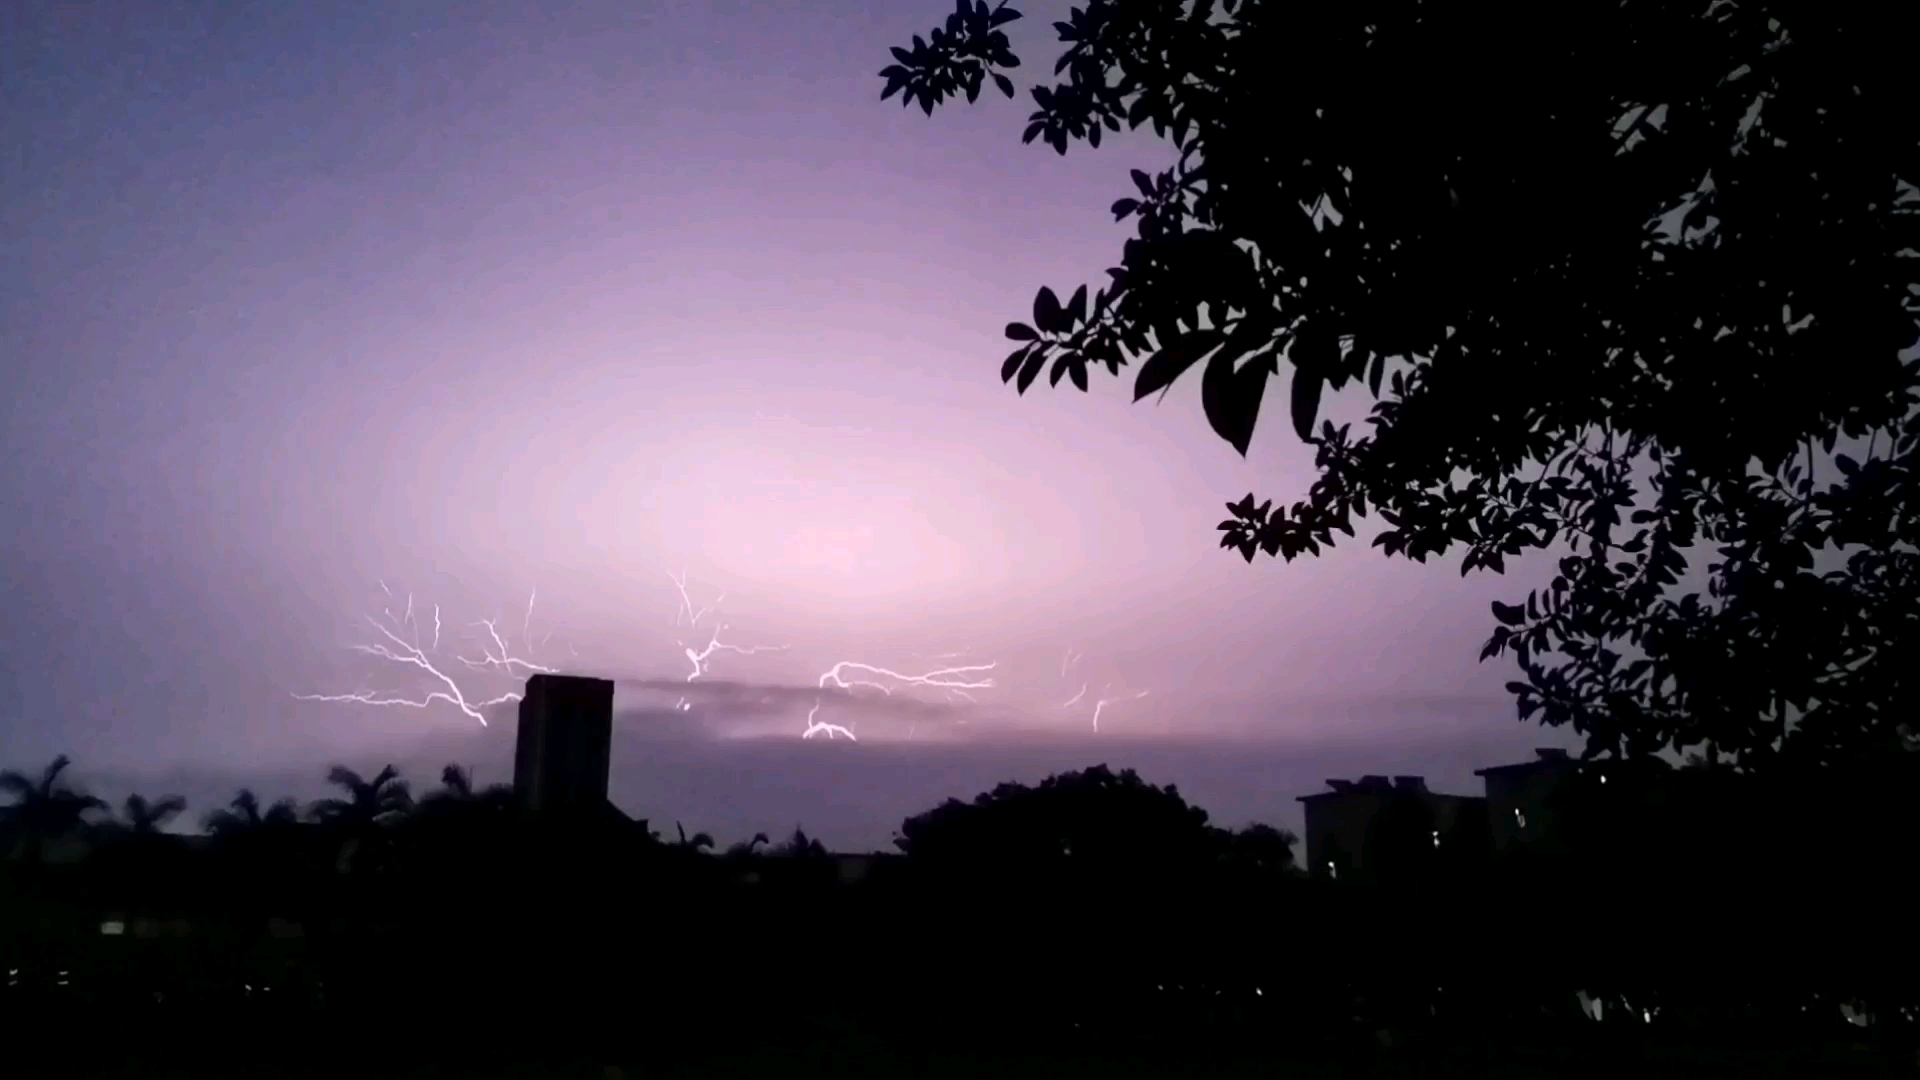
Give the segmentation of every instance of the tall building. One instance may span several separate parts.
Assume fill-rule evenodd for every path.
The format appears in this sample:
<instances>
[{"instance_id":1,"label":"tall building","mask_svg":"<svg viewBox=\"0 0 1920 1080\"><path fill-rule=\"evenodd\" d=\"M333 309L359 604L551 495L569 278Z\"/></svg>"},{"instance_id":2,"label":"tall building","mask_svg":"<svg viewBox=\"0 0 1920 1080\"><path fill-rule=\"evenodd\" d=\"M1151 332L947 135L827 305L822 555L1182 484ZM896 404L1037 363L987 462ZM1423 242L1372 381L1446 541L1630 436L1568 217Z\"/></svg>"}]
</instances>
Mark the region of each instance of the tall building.
<instances>
[{"instance_id":1,"label":"tall building","mask_svg":"<svg viewBox=\"0 0 1920 1080\"><path fill-rule=\"evenodd\" d=\"M1446 795L1429 791L1422 777L1367 775L1356 781L1328 779L1329 791L1299 797L1305 808L1307 866L1313 876L1337 879L1378 879L1398 871L1413 872L1450 861L1455 855L1468 856L1485 846L1484 800L1475 796Z\"/></svg>"},{"instance_id":2,"label":"tall building","mask_svg":"<svg viewBox=\"0 0 1920 1080\"><path fill-rule=\"evenodd\" d=\"M526 808L538 812L601 811L606 805L609 780L614 683L609 680L537 673L528 679L519 712L514 774L515 793Z\"/></svg>"},{"instance_id":3,"label":"tall building","mask_svg":"<svg viewBox=\"0 0 1920 1080\"><path fill-rule=\"evenodd\" d=\"M1557 826L1559 817L1555 796L1564 790L1564 785L1581 771L1584 764L1561 749L1537 749L1534 761L1474 770L1484 781L1493 853L1497 856L1523 851L1558 852L1562 845Z\"/></svg>"}]
</instances>

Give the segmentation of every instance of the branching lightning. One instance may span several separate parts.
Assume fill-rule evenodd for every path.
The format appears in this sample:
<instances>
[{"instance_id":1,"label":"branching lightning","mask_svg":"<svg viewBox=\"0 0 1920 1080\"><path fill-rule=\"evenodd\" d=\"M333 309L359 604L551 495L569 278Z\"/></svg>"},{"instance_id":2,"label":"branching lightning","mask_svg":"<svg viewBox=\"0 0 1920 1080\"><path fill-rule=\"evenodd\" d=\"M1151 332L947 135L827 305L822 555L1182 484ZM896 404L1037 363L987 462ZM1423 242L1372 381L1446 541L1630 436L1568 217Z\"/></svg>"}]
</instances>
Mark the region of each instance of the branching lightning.
<instances>
[{"instance_id":1,"label":"branching lightning","mask_svg":"<svg viewBox=\"0 0 1920 1080\"><path fill-rule=\"evenodd\" d=\"M1107 706L1126 701L1143 699L1151 692L1146 690L1135 692L1122 691L1118 694L1112 694L1113 684L1109 683L1102 686L1101 696L1095 700L1091 719L1093 730L1099 732L1099 722ZM1069 650L1065 653L1060 666L1061 675L1063 679L1085 655L1084 651ZM1067 700L1060 705L1061 709L1071 709L1085 700L1091 683L1084 680L1077 691Z\"/></svg>"},{"instance_id":2,"label":"branching lightning","mask_svg":"<svg viewBox=\"0 0 1920 1080\"><path fill-rule=\"evenodd\" d=\"M416 616L412 594L408 593L402 614L396 618L392 610L394 595L382 580L379 584L389 601L382 611L386 622L366 615L366 620L383 640L349 646L353 651L423 671L442 687L415 698L394 692L362 691L337 694L293 694L297 700L425 709L439 703L449 704L485 726L487 722L481 709L521 700L521 692L509 691L481 700L472 699L433 656L439 649L443 626L439 605L434 605L432 639L422 646L420 621ZM513 654L495 619L484 619L469 625L485 628L491 643L482 640L480 659L457 654L454 659L474 671L490 671L519 679L535 673L554 674L556 669ZM523 620L523 647L531 649L530 621L538 590L531 592Z\"/></svg>"},{"instance_id":3,"label":"branching lightning","mask_svg":"<svg viewBox=\"0 0 1920 1080\"><path fill-rule=\"evenodd\" d=\"M451 666L439 657L445 627L439 605L433 606L430 638L410 592L401 603L384 581L379 583L387 599L380 618L365 617L376 638L348 648L388 663L416 669L429 677L431 687L420 693L369 690L324 694L292 694L296 700L419 709L445 704L486 726L485 709L523 699L520 687L489 694L474 693L453 677L462 668L480 675L520 680L537 673L557 674L559 669L533 659L535 637L531 626L538 590L531 591L522 618L520 653L515 652L499 618L473 621L478 654L453 653ZM888 698L903 690L938 690L950 701L975 702L974 692L996 688L996 663L949 663L969 656L965 650L916 656L930 663L950 662L930 670L900 671L852 659L839 660L819 676L801 736L858 739L851 719L842 724L822 717L838 694L845 700L872 690ZM673 625L700 632L702 620L710 620L703 640L676 642L690 668L683 681L689 684L711 674L714 655L722 651L744 656L788 651L791 645L738 645L722 639L730 627L719 615L724 593L707 606L695 606L689 593L687 570L669 575L679 597ZM1114 690L1115 683L1106 683L1092 703L1091 724L1096 733L1107 707L1147 697L1150 691ZM1071 676L1087 653L1068 648L1059 663L1061 679ZM1085 708L1093 682L1084 679L1061 709ZM681 695L675 708L691 711L689 696ZM538 639L542 651L554 636L549 631ZM578 657L578 650L566 642L570 655Z\"/></svg>"},{"instance_id":4,"label":"branching lightning","mask_svg":"<svg viewBox=\"0 0 1920 1080\"><path fill-rule=\"evenodd\" d=\"M949 667L913 676L860 662L842 660L819 677L818 686L823 691L837 690L850 693L857 688L875 689L891 697L895 689L917 686L944 690L973 700L967 691L993 688L996 684L990 675L983 675L997 667L995 663ZM803 738L811 738L816 734L824 734L830 739L838 735L857 741L854 732L848 727L817 720L824 701L818 698L809 712ZM890 685L881 679L891 680L895 685Z\"/></svg>"},{"instance_id":5,"label":"branching lightning","mask_svg":"<svg viewBox=\"0 0 1920 1080\"><path fill-rule=\"evenodd\" d=\"M713 628L705 647L698 650L686 645L684 641L677 642L692 667L686 681L691 682L710 671L710 659L715 651L727 651L742 655L753 655L764 652L780 652L789 649L788 645L766 646L738 646L720 641L720 635L729 627L718 619L718 608L725 598L724 592L709 606L695 609L687 591L687 572L684 568L679 578L668 573L680 596L680 606L676 611L674 625L678 626L682 617L686 617L689 630L696 628L699 620L710 612L716 613ZM675 707L682 711L690 711L691 703L683 696Z\"/></svg>"},{"instance_id":6,"label":"branching lightning","mask_svg":"<svg viewBox=\"0 0 1920 1080\"><path fill-rule=\"evenodd\" d=\"M1092 719L1093 730L1097 732L1100 718L1103 711L1107 705L1126 700L1136 700L1146 697L1150 691L1143 690L1138 692L1111 698L1104 697L1096 702L1095 709Z\"/></svg>"}]
</instances>

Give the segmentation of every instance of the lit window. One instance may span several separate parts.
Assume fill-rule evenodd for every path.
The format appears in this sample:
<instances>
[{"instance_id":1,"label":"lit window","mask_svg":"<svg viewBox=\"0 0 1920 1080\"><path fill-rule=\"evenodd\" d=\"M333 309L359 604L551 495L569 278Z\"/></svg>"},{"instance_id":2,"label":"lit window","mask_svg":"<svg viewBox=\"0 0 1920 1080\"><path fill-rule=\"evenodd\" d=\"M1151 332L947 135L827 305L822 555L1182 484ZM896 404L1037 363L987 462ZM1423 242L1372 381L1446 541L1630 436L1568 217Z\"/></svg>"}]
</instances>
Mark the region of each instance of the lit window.
<instances>
[{"instance_id":1,"label":"lit window","mask_svg":"<svg viewBox=\"0 0 1920 1080\"><path fill-rule=\"evenodd\" d=\"M125 923L120 920L107 920L100 923L100 934L107 936L119 936L125 933Z\"/></svg>"}]
</instances>

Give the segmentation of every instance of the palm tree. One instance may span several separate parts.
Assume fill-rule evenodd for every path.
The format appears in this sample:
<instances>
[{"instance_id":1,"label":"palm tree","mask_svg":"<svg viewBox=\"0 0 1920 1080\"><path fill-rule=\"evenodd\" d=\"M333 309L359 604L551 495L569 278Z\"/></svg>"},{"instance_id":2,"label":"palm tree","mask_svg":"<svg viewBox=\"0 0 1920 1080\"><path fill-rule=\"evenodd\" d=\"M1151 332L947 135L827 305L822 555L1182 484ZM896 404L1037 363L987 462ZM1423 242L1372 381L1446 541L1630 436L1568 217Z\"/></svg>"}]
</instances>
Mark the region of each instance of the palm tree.
<instances>
[{"instance_id":1,"label":"palm tree","mask_svg":"<svg viewBox=\"0 0 1920 1080\"><path fill-rule=\"evenodd\" d=\"M757 832L751 840L737 843L730 846L724 854L729 858L745 858L754 855L756 846L772 843L765 832Z\"/></svg>"},{"instance_id":2,"label":"palm tree","mask_svg":"<svg viewBox=\"0 0 1920 1080\"><path fill-rule=\"evenodd\" d=\"M346 872L370 862L360 854L363 847L371 847L371 866L376 869L386 864L391 845L379 841L372 835L375 831L404 819L414 804L407 784L390 764L369 780L343 765L334 765L328 773L328 781L343 790L347 797L322 799L313 804L309 811L310 817L344 839L334 863L337 871Z\"/></svg>"},{"instance_id":3,"label":"palm tree","mask_svg":"<svg viewBox=\"0 0 1920 1080\"><path fill-rule=\"evenodd\" d=\"M675 847L685 850L697 852L703 849L711 849L715 842L711 835L704 832L697 832L690 841L682 825L676 820L676 826L679 836L679 840Z\"/></svg>"},{"instance_id":4,"label":"palm tree","mask_svg":"<svg viewBox=\"0 0 1920 1080\"><path fill-rule=\"evenodd\" d=\"M474 787L471 771L456 764L449 764L442 769L441 779L442 787L421 799L421 808L481 805L494 809L504 808L514 801L514 791L510 785L496 784L479 790Z\"/></svg>"},{"instance_id":5,"label":"palm tree","mask_svg":"<svg viewBox=\"0 0 1920 1080\"><path fill-rule=\"evenodd\" d=\"M13 803L3 810L11 847L16 843L25 845L29 859L37 859L45 842L68 835L81 826L85 812L108 808L104 801L74 789L61 779L71 760L64 754L55 758L36 779L11 769L0 773L0 789L13 797Z\"/></svg>"},{"instance_id":6,"label":"palm tree","mask_svg":"<svg viewBox=\"0 0 1920 1080\"><path fill-rule=\"evenodd\" d=\"M227 807L208 813L203 823L205 830L217 836L227 836L251 832L265 828L282 828L296 824L298 820L297 804L290 798L281 798L262 814L258 796L248 788L241 788Z\"/></svg>"},{"instance_id":7,"label":"palm tree","mask_svg":"<svg viewBox=\"0 0 1920 1080\"><path fill-rule=\"evenodd\" d=\"M186 810L187 802L182 796L172 795L150 800L135 792L123 801L121 815L102 823L105 842L99 850L98 857L116 891L151 900L169 895L182 879L177 868L168 868L168 861L181 850L180 838L164 833L164 826Z\"/></svg>"},{"instance_id":8,"label":"palm tree","mask_svg":"<svg viewBox=\"0 0 1920 1080\"><path fill-rule=\"evenodd\" d=\"M470 799L474 797L474 790L472 782L471 771L456 764L448 764L442 771L443 791L439 793L458 800Z\"/></svg>"},{"instance_id":9,"label":"palm tree","mask_svg":"<svg viewBox=\"0 0 1920 1080\"><path fill-rule=\"evenodd\" d=\"M369 781L343 765L334 765L328 773L328 782L343 790L347 797L322 799L313 804L309 812L311 817L322 823L356 829L388 824L406 813L413 805L409 787L392 765L386 766Z\"/></svg>"},{"instance_id":10,"label":"palm tree","mask_svg":"<svg viewBox=\"0 0 1920 1080\"><path fill-rule=\"evenodd\" d=\"M133 836L150 837L158 835L167 823L186 810L187 802L183 797L176 795L165 796L151 801L138 793L128 795L124 802L122 816L109 824L112 830Z\"/></svg>"},{"instance_id":11,"label":"palm tree","mask_svg":"<svg viewBox=\"0 0 1920 1080\"><path fill-rule=\"evenodd\" d=\"M829 854L819 840L808 837L801 828L797 827L795 831L789 839L782 844L772 849L770 853L777 856L799 858L824 858Z\"/></svg>"}]
</instances>

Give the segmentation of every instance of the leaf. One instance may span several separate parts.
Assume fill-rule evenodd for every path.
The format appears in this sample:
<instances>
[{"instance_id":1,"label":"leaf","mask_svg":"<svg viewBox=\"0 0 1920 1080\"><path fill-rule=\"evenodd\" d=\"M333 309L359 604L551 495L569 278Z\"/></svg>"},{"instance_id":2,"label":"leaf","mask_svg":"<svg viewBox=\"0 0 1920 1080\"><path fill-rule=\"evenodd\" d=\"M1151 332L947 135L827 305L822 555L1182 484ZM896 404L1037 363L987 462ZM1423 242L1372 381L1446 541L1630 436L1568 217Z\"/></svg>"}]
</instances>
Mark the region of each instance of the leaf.
<instances>
[{"instance_id":1,"label":"leaf","mask_svg":"<svg viewBox=\"0 0 1920 1080\"><path fill-rule=\"evenodd\" d=\"M1071 328L1065 321L1065 314L1055 293L1048 287L1043 287L1037 292L1033 308L1034 326L1042 332L1062 332Z\"/></svg>"},{"instance_id":2,"label":"leaf","mask_svg":"<svg viewBox=\"0 0 1920 1080\"><path fill-rule=\"evenodd\" d=\"M1005 335L1009 340L1020 341L1039 341L1039 334L1029 326L1016 322L1010 322L1005 329Z\"/></svg>"},{"instance_id":3,"label":"leaf","mask_svg":"<svg viewBox=\"0 0 1920 1080\"><path fill-rule=\"evenodd\" d=\"M1044 365L1045 357L1045 350L1033 347L1018 375L1017 391L1022 394L1030 387Z\"/></svg>"},{"instance_id":4,"label":"leaf","mask_svg":"<svg viewBox=\"0 0 1920 1080\"><path fill-rule=\"evenodd\" d=\"M914 65L915 57L906 50L900 47L892 47L890 50L891 54L902 64L910 67Z\"/></svg>"},{"instance_id":5,"label":"leaf","mask_svg":"<svg viewBox=\"0 0 1920 1080\"><path fill-rule=\"evenodd\" d=\"M969 81L965 89L966 98L969 104L976 103L982 83L976 78Z\"/></svg>"},{"instance_id":6,"label":"leaf","mask_svg":"<svg viewBox=\"0 0 1920 1080\"><path fill-rule=\"evenodd\" d=\"M1033 121L1026 129L1021 140L1023 144L1029 144L1045 130L1045 125L1044 121Z\"/></svg>"},{"instance_id":7,"label":"leaf","mask_svg":"<svg viewBox=\"0 0 1920 1080\"><path fill-rule=\"evenodd\" d=\"M1071 325L1084 322L1086 318L1088 289L1084 285L1079 286L1067 305L1067 316Z\"/></svg>"},{"instance_id":8,"label":"leaf","mask_svg":"<svg viewBox=\"0 0 1920 1080\"><path fill-rule=\"evenodd\" d=\"M1244 456L1250 444L1267 380L1276 370L1272 355L1261 357L1244 365L1236 365L1242 350L1231 345L1214 353L1203 376L1202 389L1203 409L1213 429Z\"/></svg>"},{"instance_id":9,"label":"leaf","mask_svg":"<svg viewBox=\"0 0 1920 1080\"><path fill-rule=\"evenodd\" d=\"M1338 340L1336 336L1315 326L1307 326L1297 331L1288 349L1289 360L1299 369L1312 372L1324 379L1334 375L1339 365L1340 353Z\"/></svg>"},{"instance_id":10,"label":"leaf","mask_svg":"<svg viewBox=\"0 0 1920 1080\"><path fill-rule=\"evenodd\" d=\"M1852 458L1845 454L1836 454L1835 459L1835 464L1844 475L1851 478L1857 475L1860 467Z\"/></svg>"},{"instance_id":11,"label":"leaf","mask_svg":"<svg viewBox=\"0 0 1920 1080\"><path fill-rule=\"evenodd\" d=\"M1143 363L1136 378L1134 402L1168 387L1217 345L1223 336L1220 332L1209 330L1195 332L1172 340Z\"/></svg>"},{"instance_id":12,"label":"leaf","mask_svg":"<svg viewBox=\"0 0 1920 1080\"><path fill-rule=\"evenodd\" d=\"M1031 351L1038 346L1029 345L1011 353L1003 364L1001 375L1003 382L1011 381L1015 376Z\"/></svg>"},{"instance_id":13,"label":"leaf","mask_svg":"<svg viewBox=\"0 0 1920 1080\"><path fill-rule=\"evenodd\" d=\"M1015 90L1014 85L1010 78L1000 74L996 73L992 77L995 83L1006 97L1011 98L1015 96Z\"/></svg>"},{"instance_id":14,"label":"leaf","mask_svg":"<svg viewBox=\"0 0 1920 1080\"><path fill-rule=\"evenodd\" d=\"M1291 407L1292 419L1297 433L1302 441L1310 441L1323 386L1322 376L1303 368L1296 368L1292 384Z\"/></svg>"},{"instance_id":15,"label":"leaf","mask_svg":"<svg viewBox=\"0 0 1920 1080\"><path fill-rule=\"evenodd\" d=\"M1136 186L1145 198L1150 199L1154 196L1154 189L1152 180L1143 170L1133 169L1130 174Z\"/></svg>"},{"instance_id":16,"label":"leaf","mask_svg":"<svg viewBox=\"0 0 1920 1080\"><path fill-rule=\"evenodd\" d=\"M1003 6L993 12L989 18L989 25L994 28L1023 17L1020 12Z\"/></svg>"},{"instance_id":17,"label":"leaf","mask_svg":"<svg viewBox=\"0 0 1920 1080\"><path fill-rule=\"evenodd\" d=\"M1384 371L1384 367L1386 358L1384 354L1376 354L1372 359L1368 376L1369 387L1371 394L1377 398L1380 393L1380 386Z\"/></svg>"},{"instance_id":18,"label":"leaf","mask_svg":"<svg viewBox=\"0 0 1920 1080\"><path fill-rule=\"evenodd\" d=\"M1088 391L1089 387L1087 371L1084 363L1074 364L1070 370L1070 376L1076 387L1083 392Z\"/></svg>"},{"instance_id":19,"label":"leaf","mask_svg":"<svg viewBox=\"0 0 1920 1080\"><path fill-rule=\"evenodd\" d=\"M1496 628L1492 636L1484 646L1478 659L1484 661L1499 653L1511 636L1511 630L1503 626Z\"/></svg>"},{"instance_id":20,"label":"leaf","mask_svg":"<svg viewBox=\"0 0 1920 1080\"><path fill-rule=\"evenodd\" d=\"M1128 216L1139 209L1140 201L1128 198L1122 198L1113 203L1111 209L1116 221L1124 220Z\"/></svg>"}]
</instances>

